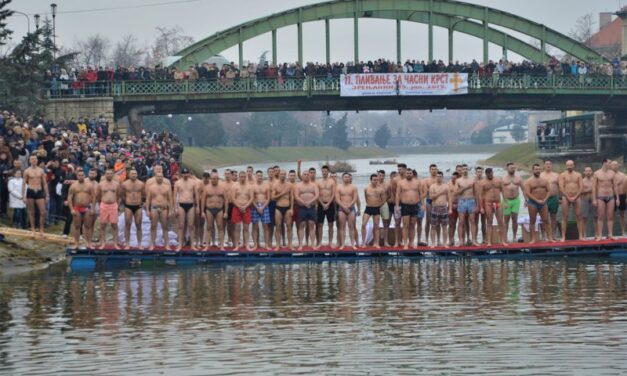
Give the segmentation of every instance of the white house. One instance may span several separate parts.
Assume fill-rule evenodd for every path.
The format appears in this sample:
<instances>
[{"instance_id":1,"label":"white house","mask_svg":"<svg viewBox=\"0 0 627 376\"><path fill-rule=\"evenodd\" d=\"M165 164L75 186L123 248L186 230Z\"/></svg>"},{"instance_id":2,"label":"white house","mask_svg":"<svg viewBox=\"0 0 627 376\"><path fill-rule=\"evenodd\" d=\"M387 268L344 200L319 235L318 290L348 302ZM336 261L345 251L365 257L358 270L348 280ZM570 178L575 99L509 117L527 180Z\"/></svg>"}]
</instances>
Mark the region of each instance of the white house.
<instances>
[{"instance_id":1,"label":"white house","mask_svg":"<svg viewBox=\"0 0 627 376\"><path fill-rule=\"evenodd\" d=\"M520 141L516 141L512 135L512 131L516 124L509 124L509 125L497 128L493 131L492 136L492 140L493 144L514 144ZM528 136L528 129L527 125L521 125L524 132L524 136L520 139L527 140Z\"/></svg>"}]
</instances>

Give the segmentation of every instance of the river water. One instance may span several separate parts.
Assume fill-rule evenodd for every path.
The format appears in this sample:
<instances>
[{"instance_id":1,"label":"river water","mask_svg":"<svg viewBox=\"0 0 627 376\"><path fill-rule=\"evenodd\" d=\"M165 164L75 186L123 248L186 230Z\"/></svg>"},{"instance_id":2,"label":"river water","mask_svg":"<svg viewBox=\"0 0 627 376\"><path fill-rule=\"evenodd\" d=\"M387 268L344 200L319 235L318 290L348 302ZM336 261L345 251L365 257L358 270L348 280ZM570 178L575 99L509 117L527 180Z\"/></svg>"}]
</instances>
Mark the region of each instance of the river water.
<instances>
[{"instance_id":1,"label":"river water","mask_svg":"<svg viewBox=\"0 0 627 376\"><path fill-rule=\"evenodd\" d=\"M39 375L62 374L93 375L133 374L138 375L277 374L470 374L587 375L627 374L627 265L617 259L565 259L522 261L414 260L367 260L356 262L324 262L224 264L183 268L155 268L104 270L87 273L72 272L62 265L47 270L0 280L0 375ZM431 161L446 169L462 161L471 163L486 156L434 156L421 165L417 155L412 163L424 171ZM356 184L363 186L372 167L362 173L359 163Z\"/></svg>"}]
</instances>

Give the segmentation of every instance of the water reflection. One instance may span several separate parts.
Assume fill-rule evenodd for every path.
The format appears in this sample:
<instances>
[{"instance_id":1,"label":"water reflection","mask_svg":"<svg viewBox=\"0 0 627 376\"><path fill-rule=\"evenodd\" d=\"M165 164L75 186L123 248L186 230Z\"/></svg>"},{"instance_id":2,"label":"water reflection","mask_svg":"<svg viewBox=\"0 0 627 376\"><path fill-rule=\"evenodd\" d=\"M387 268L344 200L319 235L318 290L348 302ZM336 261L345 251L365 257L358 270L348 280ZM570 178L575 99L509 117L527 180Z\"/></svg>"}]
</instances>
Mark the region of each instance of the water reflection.
<instances>
[{"instance_id":1,"label":"water reflection","mask_svg":"<svg viewBox=\"0 0 627 376\"><path fill-rule=\"evenodd\" d=\"M613 368L624 371L627 367L622 357L627 349L626 289L627 273L626 264L590 259L553 261L498 261L484 262L453 260L429 261L385 261L228 265L189 269L129 270L74 275L59 269L17 278L0 285L0 374L48 374L53 370L94 374L127 373L152 373L156 368L191 374L219 372L364 372L385 373L411 370L429 373L466 371L485 373L510 368L531 373L559 373L573 366L592 372ZM512 363L510 357L522 356Z\"/></svg>"}]
</instances>

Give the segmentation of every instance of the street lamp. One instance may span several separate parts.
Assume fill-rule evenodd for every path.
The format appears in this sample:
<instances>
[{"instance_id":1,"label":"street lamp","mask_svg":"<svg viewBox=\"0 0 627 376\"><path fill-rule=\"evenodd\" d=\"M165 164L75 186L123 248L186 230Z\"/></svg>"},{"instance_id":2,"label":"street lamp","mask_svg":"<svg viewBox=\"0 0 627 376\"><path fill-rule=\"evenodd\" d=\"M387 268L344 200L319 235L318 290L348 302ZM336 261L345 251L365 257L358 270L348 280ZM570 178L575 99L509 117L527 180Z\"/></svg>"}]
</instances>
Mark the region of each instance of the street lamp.
<instances>
[{"instance_id":1,"label":"street lamp","mask_svg":"<svg viewBox=\"0 0 627 376\"><path fill-rule=\"evenodd\" d=\"M35 14L34 16L35 24L37 30L39 29L40 21L40 16L39 14Z\"/></svg>"},{"instance_id":2,"label":"street lamp","mask_svg":"<svg viewBox=\"0 0 627 376\"><path fill-rule=\"evenodd\" d=\"M13 11L13 13L21 15L23 15L27 20L28 33L30 33L30 20L29 16L25 13L18 11Z\"/></svg>"},{"instance_id":3,"label":"street lamp","mask_svg":"<svg viewBox=\"0 0 627 376\"><path fill-rule=\"evenodd\" d=\"M56 22L57 4L55 3L51 3L50 5L51 9L51 12L53 20L53 58L56 59L56 51L57 47L56 42Z\"/></svg>"}]
</instances>

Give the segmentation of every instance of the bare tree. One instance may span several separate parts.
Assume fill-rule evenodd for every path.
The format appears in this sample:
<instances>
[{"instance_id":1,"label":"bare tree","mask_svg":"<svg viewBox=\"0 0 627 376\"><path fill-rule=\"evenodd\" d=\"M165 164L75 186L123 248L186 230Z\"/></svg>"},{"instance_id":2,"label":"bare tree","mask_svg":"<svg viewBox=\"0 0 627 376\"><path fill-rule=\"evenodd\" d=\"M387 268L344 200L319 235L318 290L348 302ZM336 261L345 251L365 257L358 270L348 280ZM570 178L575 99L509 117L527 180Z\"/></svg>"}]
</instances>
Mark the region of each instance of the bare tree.
<instances>
[{"instance_id":1,"label":"bare tree","mask_svg":"<svg viewBox=\"0 0 627 376\"><path fill-rule=\"evenodd\" d=\"M594 17L590 12L578 18L574 26L569 33L569 36L574 39L589 46L590 40L595 33L596 27L596 22Z\"/></svg>"},{"instance_id":2,"label":"bare tree","mask_svg":"<svg viewBox=\"0 0 627 376\"><path fill-rule=\"evenodd\" d=\"M110 45L109 39L98 34L87 37L85 40L76 42L75 50L78 54L78 64L97 67L107 63L108 49Z\"/></svg>"},{"instance_id":3,"label":"bare tree","mask_svg":"<svg viewBox=\"0 0 627 376\"><path fill-rule=\"evenodd\" d=\"M131 34L127 34L117 43L113 52L112 59L114 66L119 66L117 65L128 67L135 65L136 66L141 64L142 58L145 52L138 44L137 38Z\"/></svg>"},{"instance_id":4,"label":"bare tree","mask_svg":"<svg viewBox=\"0 0 627 376\"><path fill-rule=\"evenodd\" d=\"M179 25L169 29L165 27L156 27L157 36L153 46L152 45L150 57L151 63L156 64L165 58L173 55L182 49L194 43L194 39L190 36L184 35L183 30Z\"/></svg>"}]
</instances>

